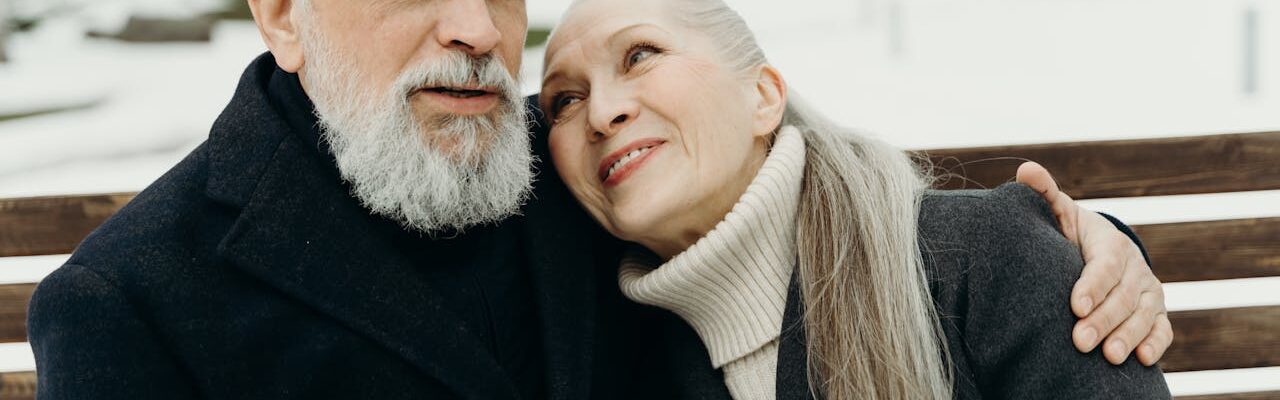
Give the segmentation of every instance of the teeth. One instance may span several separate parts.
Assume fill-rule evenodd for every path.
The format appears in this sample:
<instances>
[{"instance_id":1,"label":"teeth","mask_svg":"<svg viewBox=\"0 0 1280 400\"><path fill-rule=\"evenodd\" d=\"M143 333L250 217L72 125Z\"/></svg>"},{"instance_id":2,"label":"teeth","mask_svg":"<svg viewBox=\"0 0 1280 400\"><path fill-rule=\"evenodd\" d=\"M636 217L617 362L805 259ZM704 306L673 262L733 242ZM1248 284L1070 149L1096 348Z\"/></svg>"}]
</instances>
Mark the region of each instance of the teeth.
<instances>
[{"instance_id":1,"label":"teeth","mask_svg":"<svg viewBox=\"0 0 1280 400\"><path fill-rule=\"evenodd\" d=\"M651 147L639 148L628 153L612 164L608 170L605 179L614 174L619 169L634 159L648 151Z\"/></svg>"}]
</instances>

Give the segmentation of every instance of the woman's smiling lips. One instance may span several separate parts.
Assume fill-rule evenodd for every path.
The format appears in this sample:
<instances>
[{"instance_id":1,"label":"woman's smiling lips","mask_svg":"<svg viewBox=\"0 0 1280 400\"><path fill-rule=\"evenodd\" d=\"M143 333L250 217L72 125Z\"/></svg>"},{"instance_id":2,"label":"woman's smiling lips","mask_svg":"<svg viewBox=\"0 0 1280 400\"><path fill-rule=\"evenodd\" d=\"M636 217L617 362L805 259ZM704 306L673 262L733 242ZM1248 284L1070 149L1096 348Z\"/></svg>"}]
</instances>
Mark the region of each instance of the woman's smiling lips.
<instances>
[{"instance_id":1,"label":"woman's smiling lips","mask_svg":"<svg viewBox=\"0 0 1280 400\"><path fill-rule=\"evenodd\" d=\"M648 138L635 141L611 153L601 161L598 170L598 177L603 183L605 188L614 187L640 167L666 141L661 139L653 138Z\"/></svg>"}]
</instances>

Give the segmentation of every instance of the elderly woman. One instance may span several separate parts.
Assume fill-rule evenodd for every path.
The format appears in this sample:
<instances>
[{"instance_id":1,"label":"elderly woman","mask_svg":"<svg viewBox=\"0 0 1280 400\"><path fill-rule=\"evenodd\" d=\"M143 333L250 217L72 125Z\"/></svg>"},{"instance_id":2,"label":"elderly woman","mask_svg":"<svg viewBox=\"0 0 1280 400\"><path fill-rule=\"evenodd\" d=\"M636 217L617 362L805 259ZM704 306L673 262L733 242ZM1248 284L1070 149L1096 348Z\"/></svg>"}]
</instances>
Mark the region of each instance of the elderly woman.
<instances>
[{"instance_id":1,"label":"elderly woman","mask_svg":"<svg viewBox=\"0 0 1280 400\"><path fill-rule=\"evenodd\" d=\"M1169 394L1160 370L1124 358L1137 342L1119 343L1118 367L1104 362L1099 351L1080 353L1072 345L1071 289L1083 265L1078 248L1058 233L1054 212L1035 190L1012 183L993 190L927 191L929 181L902 151L839 127L796 100L778 71L769 65L742 19L719 0L584 0L574 4L548 46L541 105L551 123L550 146L557 171L581 205L610 233L637 246L623 260L618 281L627 298L672 311L693 327L734 399L816 396L837 399L864 398L1167 398ZM1147 365L1159 357L1145 347ZM1153 322L1134 323L1144 333Z\"/></svg>"}]
</instances>

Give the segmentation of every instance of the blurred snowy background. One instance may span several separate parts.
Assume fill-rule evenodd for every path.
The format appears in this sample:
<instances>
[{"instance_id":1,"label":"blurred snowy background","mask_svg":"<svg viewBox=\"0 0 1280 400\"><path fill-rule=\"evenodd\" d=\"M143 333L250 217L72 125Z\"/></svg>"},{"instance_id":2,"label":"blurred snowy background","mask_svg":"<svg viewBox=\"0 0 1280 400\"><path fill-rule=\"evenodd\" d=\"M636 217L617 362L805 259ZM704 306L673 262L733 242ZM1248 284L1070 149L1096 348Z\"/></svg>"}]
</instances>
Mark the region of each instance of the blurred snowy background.
<instances>
[{"instance_id":1,"label":"blurred snowy background","mask_svg":"<svg viewBox=\"0 0 1280 400\"><path fill-rule=\"evenodd\" d=\"M950 147L1280 130L1280 0L729 0L751 24L770 57L801 95L845 124L871 132L905 148ZM241 71L264 47L240 0L0 0L0 76L0 198L141 190L205 138L210 125L231 96ZM1090 201L1088 205L1136 224L1280 215L1280 191L1246 193ZM1169 307L1174 310L1280 303L1280 278L1166 284ZM1175 394L1211 393L1231 389L1280 389L1280 368L1169 374ZM57 256L0 259L0 283L34 281L60 262ZM528 0L532 39L543 38L569 0ZM0 371L32 369L29 349L22 345L0 346ZM542 47L528 47L522 74L527 94L537 91Z\"/></svg>"}]
</instances>

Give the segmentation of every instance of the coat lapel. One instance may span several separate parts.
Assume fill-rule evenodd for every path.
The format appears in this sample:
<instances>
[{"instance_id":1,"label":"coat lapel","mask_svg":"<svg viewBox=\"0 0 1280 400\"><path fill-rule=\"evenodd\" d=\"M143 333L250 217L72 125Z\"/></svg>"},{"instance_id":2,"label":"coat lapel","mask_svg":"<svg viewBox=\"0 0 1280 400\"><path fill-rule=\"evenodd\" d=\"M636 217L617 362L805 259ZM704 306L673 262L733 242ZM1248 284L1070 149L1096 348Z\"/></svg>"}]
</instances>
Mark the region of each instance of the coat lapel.
<instances>
[{"instance_id":1,"label":"coat lapel","mask_svg":"<svg viewBox=\"0 0 1280 400\"><path fill-rule=\"evenodd\" d=\"M514 396L514 387L473 331L451 312L421 274L393 249L385 238L367 222L364 210L337 185L323 184L313 175L294 171L318 171L319 165L308 165L307 158L290 156L301 150L292 141L284 141L275 159L278 164L268 168L257 191L219 248L222 255L244 270L379 343L465 396L479 398L505 398Z\"/></svg>"},{"instance_id":2,"label":"coat lapel","mask_svg":"<svg viewBox=\"0 0 1280 400\"><path fill-rule=\"evenodd\" d=\"M803 317L803 303L801 299L797 268L791 278L784 314L778 352L776 387L776 395L778 399L814 399L813 393L810 391L807 360L807 345Z\"/></svg>"},{"instance_id":3,"label":"coat lapel","mask_svg":"<svg viewBox=\"0 0 1280 400\"><path fill-rule=\"evenodd\" d=\"M234 100L217 122L210 140L210 176L207 190L211 197L242 209L239 217L218 247L219 254L235 266L330 317L399 356L465 398L515 398L514 385L468 326L451 312L421 274L388 244L386 233L374 228L365 211L350 195L318 153L301 145L277 115L272 114L263 89L266 76L274 69L274 60L266 55L256 61L245 74Z\"/></svg>"}]
</instances>

